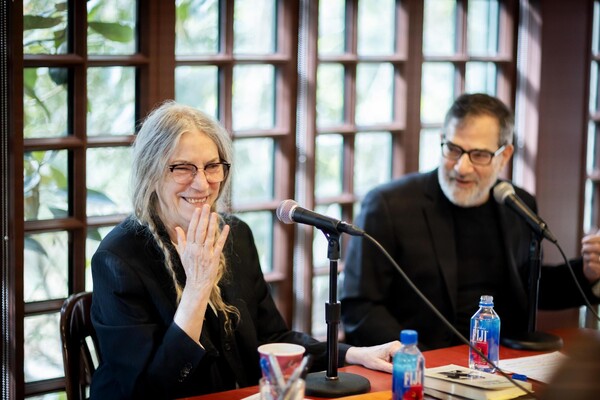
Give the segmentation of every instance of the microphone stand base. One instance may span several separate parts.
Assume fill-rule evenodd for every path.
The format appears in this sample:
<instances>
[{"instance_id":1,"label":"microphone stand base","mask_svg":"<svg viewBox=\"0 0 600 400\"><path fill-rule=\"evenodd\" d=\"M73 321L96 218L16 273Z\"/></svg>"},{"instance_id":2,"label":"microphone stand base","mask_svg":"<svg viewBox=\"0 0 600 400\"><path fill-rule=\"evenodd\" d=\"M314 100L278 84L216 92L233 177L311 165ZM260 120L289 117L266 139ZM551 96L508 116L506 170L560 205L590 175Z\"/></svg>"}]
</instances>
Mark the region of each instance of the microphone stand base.
<instances>
[{"instance_id":1,"label":"microphone stand base","mask_svg":"<svg viewBox=\"0 0 600 400\"><path fill-rule=\"evenodd\" d=\"M530 332L509 338L503 337L501 340L502 345L515 349L539 351L557 350L563 347L563 342L562 338L556 335L538 331Z\"/></svg>"},{"instance_id":2,"label":"microphone stand base","mask_svg":"<svg viewBox=\"0 0 600 400\"><path fill-rule=\"evenodd\" d=\"M305 379L306 383L305 392L306 396L333 398L365 393L370 390L370 383L368 379L360 375L349 373L339 372L337 379L328 379L325 371L308 374Z\"/></svg>"}]
</instances>

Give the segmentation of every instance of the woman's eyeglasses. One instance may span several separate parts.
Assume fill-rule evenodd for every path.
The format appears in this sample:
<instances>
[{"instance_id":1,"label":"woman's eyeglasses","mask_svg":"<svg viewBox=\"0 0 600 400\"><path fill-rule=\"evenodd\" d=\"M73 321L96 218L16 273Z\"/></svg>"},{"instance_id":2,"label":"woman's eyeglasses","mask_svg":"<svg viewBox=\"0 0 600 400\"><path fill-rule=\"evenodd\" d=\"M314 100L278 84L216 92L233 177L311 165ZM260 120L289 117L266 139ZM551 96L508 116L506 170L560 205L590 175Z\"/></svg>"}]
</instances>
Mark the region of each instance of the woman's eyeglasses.
<instances>
[{"instance_id":1,"label":"woman's eyeglasses","mask_svg":"<svg viewBox=\"0 0 600 400\"><path fill-rule=\"evenodd\" d=\"M191 183L201 169L203 172L208 183L218 183L224 181L228 174L231 164L223 161L222 162L208 163L202 169L193 164L188 163L174 164L168 166L174 181L180 184L187 184Z\"/></svg>"}]
</instances>

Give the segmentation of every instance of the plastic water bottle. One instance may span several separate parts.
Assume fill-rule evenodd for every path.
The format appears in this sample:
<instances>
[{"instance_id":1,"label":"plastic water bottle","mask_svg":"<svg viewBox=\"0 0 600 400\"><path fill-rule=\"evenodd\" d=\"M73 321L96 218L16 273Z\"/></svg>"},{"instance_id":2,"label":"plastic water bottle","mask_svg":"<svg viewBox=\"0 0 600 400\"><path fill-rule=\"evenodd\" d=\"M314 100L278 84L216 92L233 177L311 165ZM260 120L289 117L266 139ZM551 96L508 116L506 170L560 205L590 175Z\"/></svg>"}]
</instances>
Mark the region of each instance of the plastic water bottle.
<instances>
[{"instance_id":1,"label":"plastic water bottle","mask_svg":"<svg viewBox=\"0 0 600 400\"><path fill-rule=\"evenodd\" d=\"M470 323L470 341L471 345L480 350L495 366L490 365L487 361L473 350L469 347L469 367L478 370L491 373L495 372L499 359L500 327L500 318L494 309L493 296L487 295L480 296L479 309L472 317Z\"/></svg>"},{"instance_id":2,"label":"plastic water bottle","mask_svg":"<svg viewBox=\"0 0 600 400\"><path fill-rule=\"evenodd\" d=\"M397 353L393 356L393 369L392 384L393 400L415 399L419 400L423 399L424 375L425 361L423 356L417 346L418 338L418 333L414 330L402 330L400 336L401 347Z\"/></svg>"}]
</instances>

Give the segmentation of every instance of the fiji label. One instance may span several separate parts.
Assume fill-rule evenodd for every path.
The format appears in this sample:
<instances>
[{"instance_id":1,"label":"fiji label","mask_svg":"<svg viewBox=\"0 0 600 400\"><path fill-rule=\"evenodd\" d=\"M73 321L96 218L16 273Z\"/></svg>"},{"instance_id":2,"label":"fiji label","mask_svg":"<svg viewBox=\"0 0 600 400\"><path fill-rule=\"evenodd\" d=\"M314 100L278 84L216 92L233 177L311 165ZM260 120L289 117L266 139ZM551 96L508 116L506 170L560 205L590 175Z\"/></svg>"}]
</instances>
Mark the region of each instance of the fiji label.
<instances>
[{"instance_id":1,"label":"fiji label","mask_svg":"<svg viewBox=\"0 0 600 400\"><path fill-rule=\"evenodd\" d=\"M418 371L405 371L403 375L403 379L402 386L399 392L400 396L394 396L394 400L418 400L423 399L423 392L421 371L417 370Z\"/></svg>"},{"instance_id":2,"label":"fiji label","mask_svg":"<svg viewBox=\"0 0 600 400\"><path fill-rule=\"evenodd\" d=\"M487 336L488 334L488 329L477 328L473 330L473 336L472 340L476 341L477 342L487 342L488 340Z\"/></svg>"},{"instance_id":3,"label":"fiji label","mask_svg":"<svg viewBox=\"0 0 600 400\"><path fill-rule=\"evenodd\" d=\"M483 354L487 357L489 357L488 336L488 329L483 329L477 328L472 331L472 342L475 347ZM484 359L477 353L474 352L473 357L476 364L482 364L486 363Z\"/></svg>"}]
</instances>

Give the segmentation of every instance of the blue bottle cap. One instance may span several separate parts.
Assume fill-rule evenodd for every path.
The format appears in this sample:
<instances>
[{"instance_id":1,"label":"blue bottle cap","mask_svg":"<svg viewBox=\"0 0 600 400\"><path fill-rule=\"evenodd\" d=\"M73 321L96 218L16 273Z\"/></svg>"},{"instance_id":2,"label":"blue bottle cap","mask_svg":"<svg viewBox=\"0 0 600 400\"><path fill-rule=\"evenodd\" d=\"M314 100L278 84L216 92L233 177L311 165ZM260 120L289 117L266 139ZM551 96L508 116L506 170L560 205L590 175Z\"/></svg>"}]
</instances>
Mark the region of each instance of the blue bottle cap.
<instances>
[{"instance_id":1,"label":"blue bottle cap","mask_svg":"<svg viewBox=\"0 0 600 400\"><path fill-rule=\"evenodd\" d=\"M400 334L400 342L404 345L409 345L416 344L418 340L418 335L417 331L413 330L407 330L402 330Z\"/></svg>"}]
</instances>

